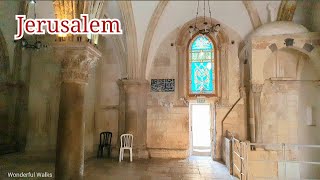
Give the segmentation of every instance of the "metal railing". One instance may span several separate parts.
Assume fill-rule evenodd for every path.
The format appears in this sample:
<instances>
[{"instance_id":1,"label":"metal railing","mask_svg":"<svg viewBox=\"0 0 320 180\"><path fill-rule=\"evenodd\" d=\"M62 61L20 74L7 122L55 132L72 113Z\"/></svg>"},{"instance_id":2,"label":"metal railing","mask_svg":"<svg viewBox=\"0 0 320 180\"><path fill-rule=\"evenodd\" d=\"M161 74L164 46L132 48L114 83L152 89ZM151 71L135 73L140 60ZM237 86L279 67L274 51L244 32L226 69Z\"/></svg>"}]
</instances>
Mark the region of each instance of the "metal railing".
<instances>
[{"instance_id":1,"label":"metal railing","mask_svg":"<svg viewBox=\"0 0 320 180\"><path fill-rule=\"evenodd\" d=\"M320 159L316 160L310 160L302 159L301 154L309 153L313 153L313 155L320 154L320 145L283 144L252 143L248 141L241 141L233 137L232 135L231 156L232 175L239 178L240 180L271 179L287 180L288 179L300 179L300 166L303 170L303 165L314 166L317 167L312 167L316 177L311 177L313 178L320 179ZM291 173L295 172L298 177L292 177L296 175ZM261 153L257 155L255 157L254 153Z\"/></svg>"}]
</instances>

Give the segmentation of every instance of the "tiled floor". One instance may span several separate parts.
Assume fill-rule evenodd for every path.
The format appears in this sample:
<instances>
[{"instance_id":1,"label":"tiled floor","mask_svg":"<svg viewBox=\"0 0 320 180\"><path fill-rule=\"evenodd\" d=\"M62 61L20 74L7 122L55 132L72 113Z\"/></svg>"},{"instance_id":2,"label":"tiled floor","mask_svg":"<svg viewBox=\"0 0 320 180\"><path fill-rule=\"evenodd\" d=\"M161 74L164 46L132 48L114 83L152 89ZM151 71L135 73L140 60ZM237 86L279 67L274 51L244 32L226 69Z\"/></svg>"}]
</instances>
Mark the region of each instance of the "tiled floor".
<instances>
[{"instance_id":1,"label":"tiled floor","mask_svg":"<svg viewBox=\"0 0 320 180\"><path fill-rule=\"evenodd\" d=\"M117 159L90 159L85 164L85 180L136 180L134 179L143 180L166 180L193 179L197 180L208 179L231 179L231 178L226 167L221 163L212 161L209 157L194 156L187 159L181 160L147 159L149 160L135 160L130 163L126 157L120 164ZM54 162L52 159L35 157L22 155L7 155L5 156L0 156L0 179L9 179L7 173L12 172L54 172Z\"/></svg>"},{"instance_id":2,"label":"tiled floor","mask_svg":"<svg viewBox=\"0 0 320 180\"><path fill-rule=\"evenodd\" d=\"M126 158L124 162L119 163L116 159L112 160L107 160L105 159L90 161L86 164L85 173L85 179L92 179L96 180L109 179L118 179L129 180L133 179L160 180L167 180L192 179L196 180L209 179L231 179L231 178L226 167L221 163L212 161L209 157L201 156L194 156L184 160L168 160L160 159L138 160L134 160L131 164Z\"/></svg>"}]
</instances>

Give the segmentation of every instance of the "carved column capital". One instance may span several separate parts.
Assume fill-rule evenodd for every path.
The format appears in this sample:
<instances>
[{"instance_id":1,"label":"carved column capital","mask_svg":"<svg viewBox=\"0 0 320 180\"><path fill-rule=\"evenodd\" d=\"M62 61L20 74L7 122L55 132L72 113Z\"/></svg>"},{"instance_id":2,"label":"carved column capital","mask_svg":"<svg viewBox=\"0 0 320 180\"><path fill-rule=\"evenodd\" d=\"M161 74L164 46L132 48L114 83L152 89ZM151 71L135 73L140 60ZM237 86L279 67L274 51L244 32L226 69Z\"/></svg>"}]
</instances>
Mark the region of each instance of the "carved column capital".
<instances>
[{"instance_id":1,"label":"carved column capital","mask_svg":"<svg viewBox=\"0 0 320 180\"><path fill-rule=\"evenodd\" d=\"M61 61L62 81L67 81L84 82L88 82L89 72L90 74L90 69L94 68L96 66L97 58L89 58L85 56L81 55L77 55L79 56L67 57L66 57Z\"/></svg>"},{"instance_id":2,"label":"carved column capital","mask_svg":"<svg viewBox=\"0 0 320 180\"><path fill-rule=\"evenodd\" d=\"M253 93L261 93L263 86L263 84L252 84L251 87Z\"/></svg>"},{"instance_id":3,"label":"carved column capital","mask_svg":"<svg viewBox=\"0 0 320 180\"><path fill-rule=\"evenodd\" d=\"M56 59L61 65L61 82L70 82L87 83L91 69L95 68L97 63L101 56L101 54L96 48L91 45L87 43L73 43L68 42L64 43L58 43L53 46L56 58Z\"/></svg>"}]
</instances>

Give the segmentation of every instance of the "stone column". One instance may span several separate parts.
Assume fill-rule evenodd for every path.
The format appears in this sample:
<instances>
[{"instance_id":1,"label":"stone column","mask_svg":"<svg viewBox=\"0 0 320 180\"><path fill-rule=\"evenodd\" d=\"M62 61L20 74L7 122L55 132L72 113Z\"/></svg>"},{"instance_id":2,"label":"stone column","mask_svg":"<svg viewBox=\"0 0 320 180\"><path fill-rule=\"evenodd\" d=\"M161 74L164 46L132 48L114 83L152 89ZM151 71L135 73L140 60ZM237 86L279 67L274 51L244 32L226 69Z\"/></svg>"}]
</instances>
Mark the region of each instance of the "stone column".
<instances>
[{"instance_id":1,"label":"stone column","mask_svg":"<svg viewBox=\"0 0 320 180\"><path fill-rule=\"evenodd\" d=\"M94 68L96 61L100 58L101 53L91 45L86 43L82 43L62 42L54 45L55 58L61 63L61 75L62 80L60 94L60 103L58 127L56 157L55 178L59 180L79 180L83 179L84 165L84 143L85 123L83 118L84 94L85 87L88 82L89 72L91 68Z\"/></svg>"},{"instance_id":2,"label":"stone column","mask_svg":"<svg viewBox=\"0 0 320 180\"><path fill-rule=\"evenodd\" d=\"M133 134L134 138L133 145L134 156L140 158L148 158L148 153L146 149L147 131L147 99L149 88L149 84L147 80L122 80L119 83L120 86L122 86L124 92L120 94L125 96L125 98L121 100L125 100L125 125L120 126L124 129L125 133ZM124 102L120 102L120 105Z\"/></svg>"},{"instance_id":3,"label":"stone column","mask_svg":"<svg viewBox=\"0 0 320 180\"><path fill-rule=\"evenodd\" d=\"M248 105L247 96L247 91L245 86L242 87L240 87L240 94L243 100L244 104L244 112L246 113L243 113L244 123L245 127L244 132L244 137L242 138L247 139L248 139L250 128L251 127L247 127L251 125L249 124L248 119L248 114L245 112L249 112L247 110L247 103Z\"/></svg>"},{"instance_id":4,"label":"stone column","mask_svg":"<svg viewBox=\"0 0 320 180\"><path fill-rule=\"evenodd\" d=\"M185 98L185 88L184 84L186 83L186 78L185 78L187 74L186 71L186 62L188 61L184 61L181 59L186 59L186 51L184 46L180 45L176 45L177 53L178 64L177 69L177 82L178 88L177 86L178 94L178 99Z\"/></svg>"},{"instance_id":5,"label":"stone column","mask_svg":"<svg viewBox=\"0 0 320 180\"><path fill-rule=\"evenodd\" d=\"M263 88L263 84L252 84L252 90L254 107L254 111L255 133L255 140L257 143L261 143L262 141L262 132L261 115L261 104L260 100L262 88Z\"/></svg>"},{"instance_id":6,"label":"stone column","mask_svg":"<svg viewBox=\"0 0 320 180\"><path fill-rule=\"evenodd\" d=\"M120 135L125 133L125 128L126 116L126 100L124 87L123 82L123 80L118 80L117 83L119 87L119 109L118 116L119 114L118 125L118 132L119 134L117 142L119 142L118 143L120 147Z\"/></svg>"}]
</instances>

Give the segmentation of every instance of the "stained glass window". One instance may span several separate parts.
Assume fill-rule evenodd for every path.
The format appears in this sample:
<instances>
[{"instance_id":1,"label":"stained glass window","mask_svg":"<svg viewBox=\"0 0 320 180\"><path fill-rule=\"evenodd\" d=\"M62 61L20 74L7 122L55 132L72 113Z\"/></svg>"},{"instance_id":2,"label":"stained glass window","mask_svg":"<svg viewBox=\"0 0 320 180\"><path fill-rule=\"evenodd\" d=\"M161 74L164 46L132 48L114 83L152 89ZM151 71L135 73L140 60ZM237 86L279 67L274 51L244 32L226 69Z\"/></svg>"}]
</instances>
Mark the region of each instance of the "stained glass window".
<instances>
[{"instance_id":1,"label":"stained glass window","mask_svg":"<svg viewBox=\"0 0 320 180\"><path fill-rule=\"evenodd\" d=\"M215 75L214 52L214 45L208 36L202 35L197 35L191 42L189 49L189 65L188 70L189 68L188 76L189 74L189 94L192 95L199 95L197 94L210 95L215 94Z\"/></svg>"}]
</instances>

